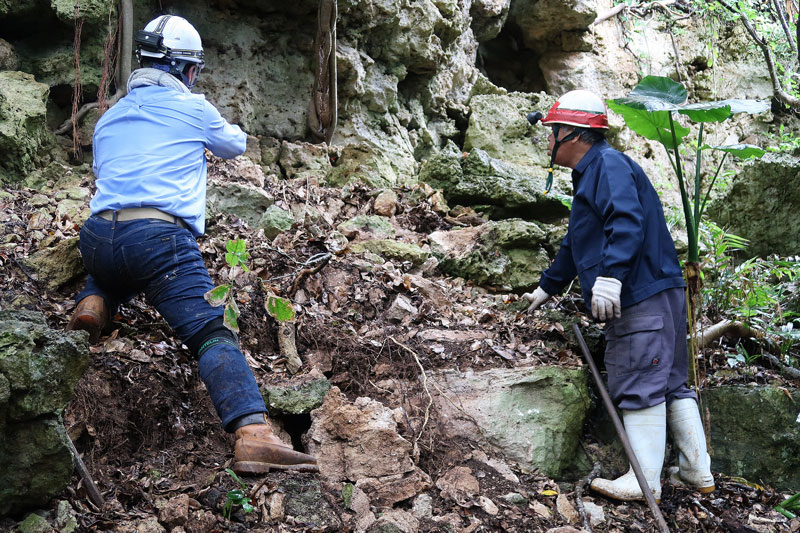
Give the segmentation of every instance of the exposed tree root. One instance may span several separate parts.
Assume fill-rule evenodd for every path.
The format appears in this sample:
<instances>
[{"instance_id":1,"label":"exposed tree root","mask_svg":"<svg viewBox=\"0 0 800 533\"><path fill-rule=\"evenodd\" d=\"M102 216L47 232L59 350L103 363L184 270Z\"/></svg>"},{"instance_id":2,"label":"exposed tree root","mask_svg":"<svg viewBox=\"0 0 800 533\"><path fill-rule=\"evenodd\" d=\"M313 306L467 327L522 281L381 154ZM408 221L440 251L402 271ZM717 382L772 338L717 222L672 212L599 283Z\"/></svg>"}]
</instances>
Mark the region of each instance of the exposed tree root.
<instances>
[{"instance_id":1,"label":"exposed tree root","mask_svg":"<svg viewBox=\"0 0 800 533\"><path fill-rule=\"evenodd\" d=\"M771 353L766 353L762 355L785 374L795 378L800 378L800 371L781 362L775 354L780 355L781 353L778 343L763 332L752 328L746 324L738 321L723 320L718 323L701 330L698 334L698 345L700 349L708 347L711 343L725 335L729 335L741 338L753 338L759 341Z\"/></svg>"}]
</instances>

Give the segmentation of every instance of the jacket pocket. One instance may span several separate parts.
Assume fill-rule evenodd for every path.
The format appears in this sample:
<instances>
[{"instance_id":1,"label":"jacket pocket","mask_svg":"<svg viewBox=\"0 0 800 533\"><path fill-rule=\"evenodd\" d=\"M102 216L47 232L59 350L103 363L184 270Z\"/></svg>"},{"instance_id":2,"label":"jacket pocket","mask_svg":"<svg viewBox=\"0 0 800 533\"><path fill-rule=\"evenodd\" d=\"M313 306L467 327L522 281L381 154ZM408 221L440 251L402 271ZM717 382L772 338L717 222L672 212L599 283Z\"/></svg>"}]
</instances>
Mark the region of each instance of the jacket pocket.
<instances>
[{"instance_id":1,"label":"jacket pocket","mask_svg":"<svg viewBox=\"0 0 800 533\"><path fill-rule=\"evenodd\" d=\"M616 354L615 360L628 363L625 368L620 369L621 373L626 373L658 368L660 366L663 355L663 319L661 315L634 315L627 317L623 316L614 323L614 332L617 337L616 348L620 353Z\"/></svg>"}]
</instances>

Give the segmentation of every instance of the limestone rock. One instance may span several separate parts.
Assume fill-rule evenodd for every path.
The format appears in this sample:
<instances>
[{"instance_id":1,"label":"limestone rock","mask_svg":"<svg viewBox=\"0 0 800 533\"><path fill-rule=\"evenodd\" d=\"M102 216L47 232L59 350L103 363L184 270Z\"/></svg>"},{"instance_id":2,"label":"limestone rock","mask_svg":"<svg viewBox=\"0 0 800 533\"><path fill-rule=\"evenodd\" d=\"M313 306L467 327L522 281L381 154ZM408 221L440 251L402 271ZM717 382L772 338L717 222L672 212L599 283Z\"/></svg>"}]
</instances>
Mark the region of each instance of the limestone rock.
<instances>
[{"instance_id":1,"label":"limestone rock","mask_svg":"<svg viewBox=\"0 0 800 533\"><path fill-rule=\"evenodd\" d=\"M475 148L483 150L491 157L510 163L532 168L545 168L550 165L547 153L547 138L550 129L541 125L530 125L526 118L527 113L537 110L545 112L554 104L554 98L541 93L511 93L504 95L491 94L474 96L469 103L471 112L464 142L464 150L468 152Z\"/></svg>"},{"instance_id":2,"label":"limestone rock","mask_svg":"<svg viewBox=\"0 0 800 533\"><path fill-rule=\"evenodd\" d=\"M429 251L424 250L415 244L389 239L372 239L352 245L351 250L355 253L360 253L368 251L378 255L386 259L395 259L402 262L407 261L419 266L429 259L431 255Z\"/></svg>"},{"instance_id":3,"label":"limestone rock","mask_svg":"<svg viewBox=\"0 0 800 533\"><path fill-rule=\"evenodd\" d=\"M359 398L353 403L349 402L337 387L332 387L322 406L312 412L312 423L307 435L309 452L317 457L321 476L332 481L355 481L357 487L363 490L374 504L390 506L394 503L415 495L430 484L430 477L415 466L411 458L412 445L398 434L396 418L399 414L368 398Z\"/></svg>"},{"instance_id":4,"label":"limestone rock","mask_svg":"<svg viewBox=\"0 0 800 533\"><path fill-rule=\"evenodd\" d=\"M342 525L340 518L323 493L319 480L304 476L299 476L281 480L280 489L285 495L283 503L285 514L287 518L291 517L294 523L301 524L313 525L315 531L326 532L334 532L341 531Z\"/></svg>"},{"instance_id":5,"label":"limestone rock","mask_svg":"<svg viewBox=\"0 0 800 533\"><path fill-rule=\"evenodd\" d=\"M258 221L255 227L263 229L266 237L272 239L282 232L287 231L294 225L295 219L290 211L281 208L276 205L271 205L266 210Z\"/></svg>"},{"instance_id":6,"label":"limestone rock","mask_svg":"<svg viewBox=\"0 0 800 533\"><path fill-rule=\"evenodd\" d=\"M88 365L87 336L85 332L57 332L48 328L41 313L14 311L0 311L0 433L5 437L0 444L0 515L13 511L44 505L70 483L73 467L73 460L60 414L74 395L75 387Z\"/></svg>"},{"instance_id":7,"label":"limestone rock","mask_svg":"<svg viewBox=\"0 0 800 533\"><path fill-rule=\"evenodd\" d=\"M463 466L457 466L452 468L436 481L436 486L440 489L442 498L449 499L464 507L469 507L474 504L473 499L479 495L480 487L478 480L473 476L470 468Z\"/></svg>"},{"instance_id":8,"label":"limestone rock","mask_svg":"<svg viewBox=\"0 0 800 533\"><path fill-rule=\"evenodd\" d=\"M394 236L395 231L390 222L384 217L376 215L359 215L351 219L340 224L337 229L349 239L364 240L369 238Z\"/></svg>"},{"instance_id":9,"label":"limestone rock","mask_svg":"<svg viewBox=\"0 0 800 533\"><path fill-rule=\"evenodd\" d=\"M14 48L9 42L1 38L0 39L0 71L6 70L11 71L17 70L18 66L18 58L15 53Z\"/></svg>"},{"instance_id":10,"label":"limestone rock","mask_svg":"<svg viewBox=\"0 0 800 533\"><path fill-rule=\"evenodd\" d=\"M54 291L79 277L85 273L82 260L78 249L79 237L72 237L58 242L52 247L40 249L24 260L23 264L33 270L38 281L49 290Z\"/></svg>"},{"instance_id":11,"label":"limestone rock","mask_svg":"<svg viewBox=\"0 0 800 533\"><path fill-rule=\"evenodd\" d=\"M747 250L749 254L765 257L771 254L794 255L800 248L800 218L796 217L800 205L800 158L784 154L767 154L762 159L747 163L741 173L737 175L727 193L710 204L708 211L713 220L727 231L750 240Z\"/></svg>"},{"instance_id":12,"label":"limestone rock","mask_svg":"<svg viewBox=\"0 0 800 533\"><path fill-rule=\"evenodd\" d=\"M378 215L391 218L396 213L398 197L394 191L390 189L384 189L375 197L373 204L373 211Z\"/></svg>"},{"instance_id":13,"label":"limestone rock","mask_svg":"<svg viewBox=\"0 0 800 533\"><path fill-rule=\"evenodd\" d=\"M15 71L1 71L0 76L0 152L3 156L0 160L0 183L14 183L20 181L25 174L33 170L40 157L39 154L50 135L46 123L46 104L49 93L49 86L36 81L31 74Z\"/></svg>"},{"instance_id":14,"label":"limestone rock","mask_svg":"<svg viewBox=\"0 0 800 533\"><path fill-rule=\"evenodd\" d=\"M547 242L547 235L537 223L513 219L496 222L490 222L480 226L447 231L439 231L432 233L429 237L431 252L439 261L440 269L449 274L471 280L476 283L506 287L513 290L530 288L538 281L542 271L549 266L548 253L541 247Z\"/></svg>"},{"instance_id":15,"label":"limestone rock","mask_svg":"<svg viewBox=\"0 0 800 533\"><path fill-rule=\"evenodd\" d=\"M286 382L282 382L278 385L266 385L261 388L265 403L271 414L284 415L291 415L308 414L313 410L321 406L327 393L331 389L331 385L326 378L315 371L302 378L294 378Z\"/></svg>"},{"instance_id":16,"label":"limestone rock","mask_svg":"<svg viewBox=\"0 0 800 533\"><path fill-rule=\"evenodd\" d=\"M399 509L391 509L382 513L379 519L367 529L367 533L416 533L419 528L419 520L412 514L406 511Z\"/></svg>"},{"instance_id":17,"label":"limestone rock","mask_svg":"<svg viewBox=\"0 0 800 533\"><path fill-rule=\"evenodd\" d=\"M493 370L463 374L457 371L444 371L436 378L442 390L434 396L435 404L447 422L443 427L446 435L453 438L461 437L487 444L518 464L525 470L537 470L556 479L573 461L581 431L589 406L586 376L582 371L548 367ZM459 407L464 412L456 411L441 394L459 398Z\"/></svg>"},{"instance_id":18,"label":"limestone rock","mask_svg":"<svg viewBox=\"0 0 800 533\"><path fill-rule=\"evenodd\" d=\"M321 183L331 168L331 164L326 144L296 143L285 141L281 143L278 163L288 179L304 178L312 178Z\"/></svg>"},{"instance_id":19,"label":"limestone rock","mask_svg":"<svg viewBox=\"0 0 800 533\"><path fill-rule=\"evenodd\" d=\"M722 386L705 389L703 397L705 405L710 412L712 471L719 471L732 476L739 476L749 480L766 480L777 489L795 492L800 490L800 406L797 402L800 395L799 389L768 386L753 387L737 386Z\"/></svg>"},{"instance_id":20,"label":"limestone rock","mask_svg":"<svg viewBox=\"0 0 800 533\"><path fill-rule=\"evenodd\" d=\"M268 208L274 204L274 199L265 191L254 186L228 182L214 182L210 183L207 192L207 212L211 214L221 212L235 215L253 226L257 225Z\"/></svg>"},{"instance_id":21,"label":"limestone rock","mask_svg":"<svg viewBox=\"0 0 800 533\"><path fill-rule=\"evenodd\" d=\"M493 39L499 34L506 20L509 10L511 4L511 0L477 0L472 3L470 10L472 20L471 27L476 39L481 42Z\"/></svg>"}]
</instances>

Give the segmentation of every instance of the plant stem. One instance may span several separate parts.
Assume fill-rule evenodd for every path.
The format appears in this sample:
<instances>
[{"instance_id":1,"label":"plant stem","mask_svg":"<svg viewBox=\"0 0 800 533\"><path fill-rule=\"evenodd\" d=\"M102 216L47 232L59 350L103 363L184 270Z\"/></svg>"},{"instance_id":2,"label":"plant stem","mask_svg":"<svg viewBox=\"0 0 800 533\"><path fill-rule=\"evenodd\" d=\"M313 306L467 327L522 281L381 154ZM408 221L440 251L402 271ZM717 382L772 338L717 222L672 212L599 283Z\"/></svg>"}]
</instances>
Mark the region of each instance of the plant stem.
<instances>
[{"instance_id":1,"label":"plant stem","mask_svg":"<svg viewBox=\"0 0 800 533\"><path fill-rule=\"evenodd\" d=\"M677 138L675 132L675 127L673 118L671 112L669 115L670 128L672 132L675 156L674 166L678 180L687 228L688 246L688 261L697 263L699 259L697 240L697 229L696 225L689 202L688 195L684 181L680 159ZM669 149L664 145L667 151L669 157Z\"/></svg>"},{"instance_id":2,"label":"plant stem","mask_svg":"<svg viewBox=\"0 0 800 533\"><path fill-rule=\"evenodd\" d=\"M700 219L700 209L701 201L700 197L701 189L702 147L704 127L704 123L700 121L699 129L696 153L695 170L695 186L694 201L693 205L694 209L694 221L699 227Z\"/></svg>"},{"instance_id":3,"label":"plant stem","mask_svg":"<svg viewBox=\"0 0 800 533\"><path fill-rule=\"evenodd\" d=\"M713 177L708 187L706 194L704 195L702 204L699 211L698 220L700 220L705 210L706 204L710 196L710 193L720 172L726 157L728 156L727 152L724 152L722 158L714 176Z\"/></svg>"}]
</instances>

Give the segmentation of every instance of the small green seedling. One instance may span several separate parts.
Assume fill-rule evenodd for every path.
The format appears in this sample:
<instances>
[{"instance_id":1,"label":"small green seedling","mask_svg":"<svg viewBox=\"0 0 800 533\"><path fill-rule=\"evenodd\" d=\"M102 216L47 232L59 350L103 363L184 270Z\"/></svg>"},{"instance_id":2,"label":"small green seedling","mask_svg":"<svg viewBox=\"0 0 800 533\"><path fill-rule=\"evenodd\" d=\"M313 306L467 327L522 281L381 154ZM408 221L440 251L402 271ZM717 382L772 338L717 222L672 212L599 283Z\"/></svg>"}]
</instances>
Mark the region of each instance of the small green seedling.
<instances>
[{"instance_id":1,"label":"small green seedling","mask_svg":"<svg viewBox=\"0 0 800 533\"><path fill-rule=\"evenodd\" d=\"M254 507L250 502L250 498L246 496L246 492L247 488L244 482L230 469L226 468L225 471L239 484L241 488L232 490L227 493L226 502L224 506L223 515L226 519L230 520L233 506L237 505L241 506L244 512L249 513L253 511Z\"/></svg>"},{"instance_id":2,"label":"small green seedling","mask_svg":"<svg viewBox=\"0 0 800 533\"><path fill-rule=\"evenodd\" d=\"M204 294L204 298L213 306L225 306L223 322L227 328L237 333L239 332L238 323L238 319L240 312L233 295L232 285L237 269L248 272L247 262L250 258L250 254L246 249L246 241L242 239L227 241L225 259L229 269L228 276L231 282L218 286Z\"/></svg>"}]
</instances>

